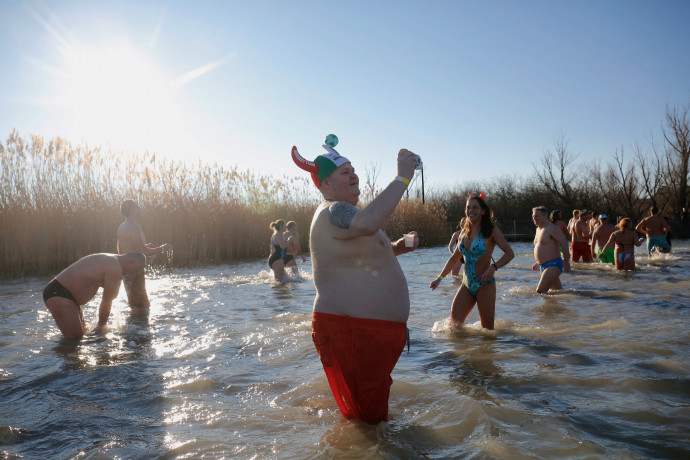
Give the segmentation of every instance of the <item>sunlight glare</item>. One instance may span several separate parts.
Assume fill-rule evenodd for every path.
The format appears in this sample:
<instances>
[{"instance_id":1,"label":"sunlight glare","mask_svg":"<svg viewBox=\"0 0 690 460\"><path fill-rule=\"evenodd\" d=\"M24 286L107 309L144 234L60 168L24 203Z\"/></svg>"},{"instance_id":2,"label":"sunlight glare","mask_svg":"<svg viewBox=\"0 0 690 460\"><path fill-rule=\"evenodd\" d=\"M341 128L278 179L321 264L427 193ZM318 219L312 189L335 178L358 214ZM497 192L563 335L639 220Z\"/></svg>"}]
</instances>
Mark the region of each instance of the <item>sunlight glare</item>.
<instances>
[{"instance_id":1,"label":"sunlight glare","mask_svg":"<svg viewBox=\"0 0 690 460\"><path fill-rule=\"evenodd\" d=\"M126 43L80 47L78 51L66 57L64 62L66 78L62 87L58 91L60 103L70 132L78 134L83 138L104 142L126 149L140 151L152 145L165 145L170 137L180 132L182 122L171 87L152 57Z\"/></svg>"}]
</instances>

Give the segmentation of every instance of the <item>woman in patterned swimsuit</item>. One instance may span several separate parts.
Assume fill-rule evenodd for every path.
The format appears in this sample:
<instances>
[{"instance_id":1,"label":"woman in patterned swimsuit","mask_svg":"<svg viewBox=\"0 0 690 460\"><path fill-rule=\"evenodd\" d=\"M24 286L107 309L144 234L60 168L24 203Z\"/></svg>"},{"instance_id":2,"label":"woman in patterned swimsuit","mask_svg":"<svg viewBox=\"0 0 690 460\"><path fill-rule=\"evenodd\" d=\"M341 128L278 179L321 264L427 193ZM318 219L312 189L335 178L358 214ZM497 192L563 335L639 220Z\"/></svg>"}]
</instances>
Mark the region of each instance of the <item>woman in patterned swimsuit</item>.
<instances>
[{"instance_id":1,"label":"woman in patterned swimsuit","mask_svg":"<svg viewBox=\"0 0 690 460\"><path fill-rule=\"evenodd\" d=\"M500 230L494 225L493 212L484 201L482 192L478 198L472 196L467 200L465 224L460 235L460 240L455 250L446 263L441 273L430 285L431 290L435 290L442 280L463 257L465 264L462 284L453 301L451 309L451 322L461 325L477 303L482 328L494 329L494 321L496 290L494 275L498 269L508 264L514 258L514 253ZM505 253L498 261L487 265L496 245ZM479 268L480 274L476 273Z\"/></svg>"}]
</instances>

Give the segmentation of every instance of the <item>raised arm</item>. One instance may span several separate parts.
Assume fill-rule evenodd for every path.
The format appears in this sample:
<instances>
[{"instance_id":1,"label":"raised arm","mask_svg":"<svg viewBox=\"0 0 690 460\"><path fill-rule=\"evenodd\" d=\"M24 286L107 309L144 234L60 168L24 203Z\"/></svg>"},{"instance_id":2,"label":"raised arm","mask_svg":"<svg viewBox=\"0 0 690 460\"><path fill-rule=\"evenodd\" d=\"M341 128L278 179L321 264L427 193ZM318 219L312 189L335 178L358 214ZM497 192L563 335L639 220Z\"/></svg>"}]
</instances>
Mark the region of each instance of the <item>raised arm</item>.
<instances>
[{"instance_id":1,"label":"raised arm","mask_svg":"<svg viewBox=\"0 0 690 460\"><path fill-rule=\"evenodd\" d=\"M394 211L407 188L407 184L401 180L394 180L367 206L361 210L345 202L337 202L329 208L329 219L333 225L343 230L338 237L344 239L354 238L365 235L372 235L378 232ZM399 150L397 162L398 168L398 176L408 181L412 178L417 163L414 154L406 149Z\"/></svg>"}]
</instances>

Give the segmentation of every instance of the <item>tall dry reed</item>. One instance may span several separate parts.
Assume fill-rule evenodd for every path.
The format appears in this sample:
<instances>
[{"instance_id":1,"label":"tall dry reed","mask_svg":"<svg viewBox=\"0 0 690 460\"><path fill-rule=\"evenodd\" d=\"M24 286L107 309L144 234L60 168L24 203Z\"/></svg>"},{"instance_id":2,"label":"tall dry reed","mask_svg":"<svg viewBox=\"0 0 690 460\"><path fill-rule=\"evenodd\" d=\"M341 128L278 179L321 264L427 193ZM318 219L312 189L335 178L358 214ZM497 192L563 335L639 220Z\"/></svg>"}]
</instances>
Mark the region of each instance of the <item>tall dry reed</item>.
<instances>
[{"instance_id":1,"label":"tall dry reed","mask_svg":"<svg viewBox=\"0 0 690 460\"><path fill-rule=\"evenodd\" d=\"M201 163L186 164L148 154L137 155L108 151L87 145L75 145L59 137L46 142L38 135L25 140L14 130L0 147L0 276L13 276L54 274L84 255L99 252L116 252L116 231L123 218L118 207L124 199L134 199L144 207L141 225L149 242L170 242L174 249L173 266L181 267L268 256L270 234L269 223L277 219L294 220L299 224L302 248L308 250L309 226L320 197L308 178L274 177L253 172ZM417 229L425 244L438 244L446 238L443 212L412 200L403 201L385 229L393 239L407 230Z\"/></svg>"}]
</instances>

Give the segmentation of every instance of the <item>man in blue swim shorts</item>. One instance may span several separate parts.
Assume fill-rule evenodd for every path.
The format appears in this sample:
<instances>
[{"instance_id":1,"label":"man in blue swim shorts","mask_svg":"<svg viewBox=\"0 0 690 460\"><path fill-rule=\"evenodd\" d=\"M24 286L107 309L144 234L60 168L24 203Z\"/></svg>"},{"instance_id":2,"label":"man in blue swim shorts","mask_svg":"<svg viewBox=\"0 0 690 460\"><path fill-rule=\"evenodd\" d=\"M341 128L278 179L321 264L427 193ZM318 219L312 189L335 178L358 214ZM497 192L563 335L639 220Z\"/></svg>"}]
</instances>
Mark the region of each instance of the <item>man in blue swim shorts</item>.
<instances>
[{"instance_id":1,"label":"man in blue swim shorts","mask_svg":"<svg viewBox=\"0 0 690 460\"><path fill-rule=\"evenodd\" d=\"M544 293L550 290L558 290L562 289L562 285L560 281L560 276L563 271L570 272L570 260L568 248L568 243L565 236L559 228L548 220L548 210L543 206L533 208L532 220L537 228L534 241L534 255L536 263L532 267L533 271L539 269L541 274L540 280L537 289L537 293ZM560 249L562 249L562 259Z\"/></svg>"},{"instance_id":2,"label":"man in blue swim shorts","mask_svg":"<svg viewBox=\"0 0 690 460\"><path fill-rule=\"evenodd\" d=\"M650 211L650 215L642 220L636 227L635 230L646 235L647 237L647 243L648 257L651 257L655 247L662 253L670 253L671 249L666 238L666 235L671 229L666 220L658 215L659 209L655 206L653 206Z\"/></svg>"}]
</instances>

